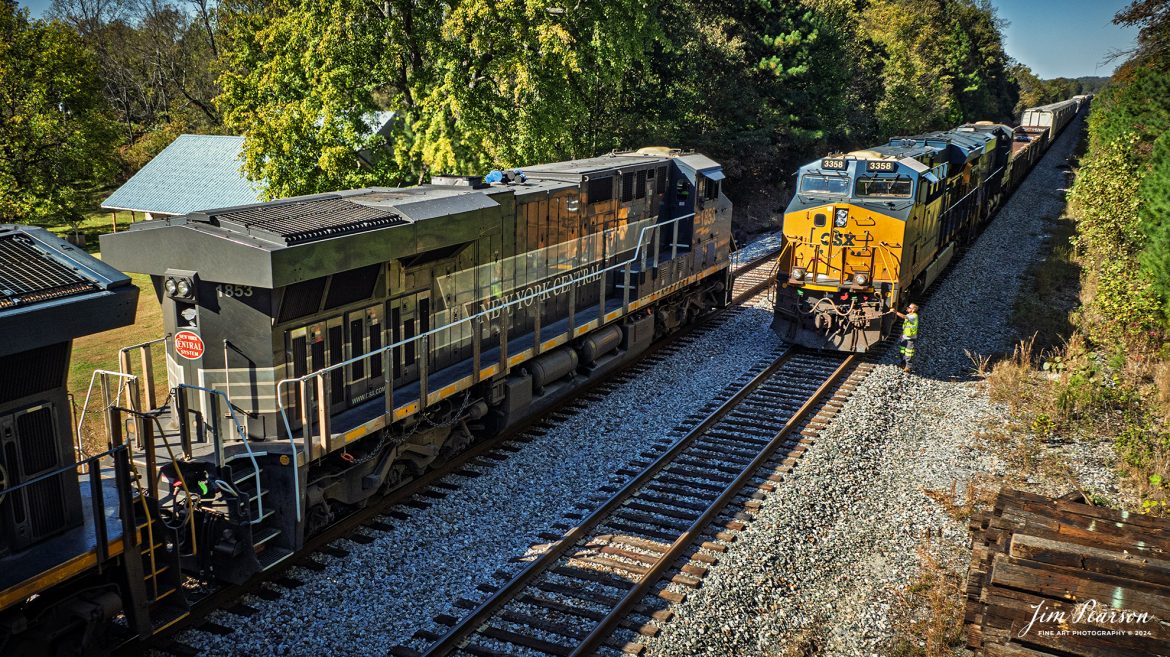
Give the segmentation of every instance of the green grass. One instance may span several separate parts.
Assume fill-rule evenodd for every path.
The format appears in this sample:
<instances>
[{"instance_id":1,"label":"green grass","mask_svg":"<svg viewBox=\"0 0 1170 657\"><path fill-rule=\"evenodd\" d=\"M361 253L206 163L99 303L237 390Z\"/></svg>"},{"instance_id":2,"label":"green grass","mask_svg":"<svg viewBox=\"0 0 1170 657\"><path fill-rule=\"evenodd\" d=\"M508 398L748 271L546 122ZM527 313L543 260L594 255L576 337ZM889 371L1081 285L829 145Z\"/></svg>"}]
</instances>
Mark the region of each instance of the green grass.
<instances>
[{"instance_id":1,"label":"green grass","mask_svg":"<svg viewBox=\"0 0 1170 657\"><path fill-rule=\"evenodd\" d=\"M133 282L140 290L135 321L132 325L79 338L74 341L69 371L68 390L74 397L79 412L86 395L93 372L98 369L118 371L118 351L123 347L156 339L163 336L161 308L154 294L149 276L141 274L130 274ZM99 435L102 422L98 416L87 416L83 439L87 449L93 452L104 450L105 437ZM166 368L161 348L155 347L153 364L156 394L162 393L166 387ZM134 367L139 367L136 359Z\"/></svg>"},{"instance_id":2,"label":"green grass","mask_svg":"<svg viewBox=\"0 0 1170 657\"><path fill-rule=\"evenodd\" d=\"M98 209L86 213L85 218L78 228L77 233L85 237L85 250L90 253L96 253L99 249L99 235L113 232L112 211ZM116 211L118 230L123 230L132 223L132 213L125 211ZM63 239L73 235L73 230L69 225L53 226L49 230ZM144 219L144 215L140 212L137 216L140 222Z\"/></svg>"}]
</instances>

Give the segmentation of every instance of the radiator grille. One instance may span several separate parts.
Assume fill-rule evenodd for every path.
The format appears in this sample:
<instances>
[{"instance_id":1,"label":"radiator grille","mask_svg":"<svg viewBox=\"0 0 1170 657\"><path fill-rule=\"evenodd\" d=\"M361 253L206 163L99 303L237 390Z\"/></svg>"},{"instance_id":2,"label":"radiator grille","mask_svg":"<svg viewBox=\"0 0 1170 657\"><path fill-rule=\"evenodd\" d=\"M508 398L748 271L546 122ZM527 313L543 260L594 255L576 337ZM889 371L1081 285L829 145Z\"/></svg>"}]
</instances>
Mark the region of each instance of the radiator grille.
<instances>
[{"instance_id":1,"label":"radiator grille","mask_svg":"<svg viewBox=\"0 0 1170 657\"><path fill-rule=\"evenodd\" d=\"M32 350L0 357L0 403L11 401L50 390L64 385L64 380L69 354L68 343L59 343Z\"/></svg>"},{"instance_id":2,"label":"radiator grille","mask_svg":"<svg viewBox=\"0 0 1170 657\"><path fill-rule=\"evenodd\" d=\"M63 478L67 475L62 474L31 484L28 488L29 513L31 518L34 537L39 538L56 532L69 524L65 514L64 499L62 493Z\"/></svg>"},{"instance_id":3,"label":"radiator grille","mask_svg":"<svg viewBox=\"0 0 1170 657\"><path fill-rule=\"evenodd\" d=\"M17 434L19 438L23 474L29 478L58 467L57 438L54 433L52 406L43 406L35 410L19 415L17 419Z\"/></svg>"},{"instance_id":4,"label":"radiator grille","mask_svg":"<svg viewBox=\"0 0 1170 657\"><path fill-rule=\"evenodd\" d=\"M369 266L340 272L332 276L325 306L327 310L372 297L382 264L375 264Z\"/></svg>"},{"instance_id":5,"label":"radiator grille","mask_svg":"<svg viewBox=\"0 0 1170 657\"><path fill-rule=\"evenodd\" d=\"M215 215L213 220L223 227L236 229L251 234L265 234L279 239L290 245L324 239L346 234L367 231L407 223L404 219L393 213L342 199L317 199L310 202L289 202L258 206Z\"/></svg>"},{"instance_id":6,"label":"radiator grille","mask_svg":"<svg viewBox=\"0 0 1170 657\"><path fill-rule=\"evenodd\" d=\"M326 282L326 277L320 277L291 285L286 288L281 304L278 321L284 322L311 314L316 313L319 309Z\"/></svg>"},{"instance_id":7,"label":"radiator grille","mask_svg":"<svg viewBox=\"0 0 1170 657\"><path fill-rule=\"evenodd\" d=\"M76 521L70 515L66 491L71 482L76 487L76 476L71 468L64 472L30 484L20 490L8 494L0 508L0 512L10 549L20 550L68 527ZM71 451L61 446L54 420L56 411L54 405L44 405L0 419L10 422L4 436L3 459L11 484L19 484L49 473L72 462Z\"/></svg>"},{"instance_id":8,"label":"radiator grille","mask_svg":"<svg viewBox=\"0 0 1170 657\"><path fill-rule=\"evenodd\" d=\"M80 275L77 271L49 257L27 236L17 234L0 237L0 310L19 305L44 301L78 294L98 289L97 285Z\"/></svg>"}]
</instances>

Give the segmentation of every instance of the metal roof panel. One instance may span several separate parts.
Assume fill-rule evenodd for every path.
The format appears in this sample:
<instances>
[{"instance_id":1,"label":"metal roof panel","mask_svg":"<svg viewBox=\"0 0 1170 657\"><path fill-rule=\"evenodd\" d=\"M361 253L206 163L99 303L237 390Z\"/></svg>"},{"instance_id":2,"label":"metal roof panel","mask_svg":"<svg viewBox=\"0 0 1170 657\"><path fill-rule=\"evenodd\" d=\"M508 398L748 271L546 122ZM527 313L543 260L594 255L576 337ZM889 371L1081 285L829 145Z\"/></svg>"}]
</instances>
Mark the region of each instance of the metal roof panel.
<instances>
[{"instance_id":1,"label":"metal roof panel","mask_svg":"<svg viewBox=\"0 0 1170 657\"><path fill-rule=\"evenodd\" d=\"M179 215L201 210L256 203L260 199L261 188L244 177L240 170L244 137L232 136L182 134L101 203L103 208L139 211L172 215Z\"/></svg>"}]
</instances>

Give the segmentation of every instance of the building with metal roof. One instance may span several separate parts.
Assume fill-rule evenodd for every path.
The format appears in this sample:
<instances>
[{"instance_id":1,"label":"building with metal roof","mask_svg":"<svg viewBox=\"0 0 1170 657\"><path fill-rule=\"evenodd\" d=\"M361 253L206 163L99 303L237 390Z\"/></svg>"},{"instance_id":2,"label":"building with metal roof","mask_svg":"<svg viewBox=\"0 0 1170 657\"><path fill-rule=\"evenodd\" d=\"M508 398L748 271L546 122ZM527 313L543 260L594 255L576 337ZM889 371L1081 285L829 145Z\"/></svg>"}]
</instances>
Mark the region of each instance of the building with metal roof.
<instances>
[{"instance_id":1,"label":"building with metal roof","mask_svg":"<svg viewBox=\"0 0 1170 657\"><path fill-rule=\"evenodd\" d=\"M257 203L263 187L248 180L241 171L243 136L231 136L182 134L104 201L100 207L109 210L122 210L145 213L147 219L184 214L199 210Z\"/></svg>"},{"instance_id":2,"label":"building with metal roof","mask_svg":"<svg viewBox=\"0 0 1170 657\"><path fill-rule=\"evenodd\" d=\"M244 136L235 136L182 134L125 183L104 200L100 207L112 211L143 212L147 219L181 215L206 210L253 204L260 200L265 183L249 181L241 170ZM390 110L363 114L363 121L373 135L382 135L385 139L398 115ZM375 153L369 148L357 150L356 154L363 164L370 164Z\"/></svg>"}]
</instances>

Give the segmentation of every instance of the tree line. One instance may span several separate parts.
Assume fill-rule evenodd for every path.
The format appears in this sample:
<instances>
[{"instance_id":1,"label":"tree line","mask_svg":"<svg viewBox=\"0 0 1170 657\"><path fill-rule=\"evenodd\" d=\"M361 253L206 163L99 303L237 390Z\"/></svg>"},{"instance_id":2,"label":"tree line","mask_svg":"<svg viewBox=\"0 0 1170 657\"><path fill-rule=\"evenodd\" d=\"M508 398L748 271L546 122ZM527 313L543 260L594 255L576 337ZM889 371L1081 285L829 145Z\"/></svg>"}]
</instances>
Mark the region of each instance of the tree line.
<instances>
[{"instance_id":1,"label":"tree line","mask_svg":"<svg viewBox=\"0 0 1170 657\"><path fill-rule=\"evenodd\" d=\"M1085 272L1083 280L1085 306L1079 314L1080 326L1097 345L1120 345L1130 353L1145 358L1161 350L1163 358L1169 356L1167 322L1170 316L1170 97L1170 0L1136 0L1116 16L1115 23L1140 27L1137 45L1117 70L1111 83L1094 100L1088 128L1088 143L1071 196L1071 214L1077 221L1077 250Z\"/></svg>"},{"instance_id":2,"label":"tree line","mask_svg":"<svg viewBox=\"0 0 1170 657\"><path fill-rule=\"evenodd\" d=\"M8 101L1 110L0 215L11 220L53 224L93 206L94 192L132 173L181 132L244 134L244 171L274 198L367 185L413 184L437 173L479 174L497 168L660 144L698 149L721 161L740 188L783 184L798 164L828 150L844 150L971 120L1011 120L1021 102L1038 102L1070 90L1039 80L1003 52L1003 24L987 0L313 0L55 0L45 19L32 19L9 0L0 0L0 88ZM374 132L374 112L394 112L387 130ZM20 39L55 43L49 48L18 47Z\"/></svg>"}]
</instances>

